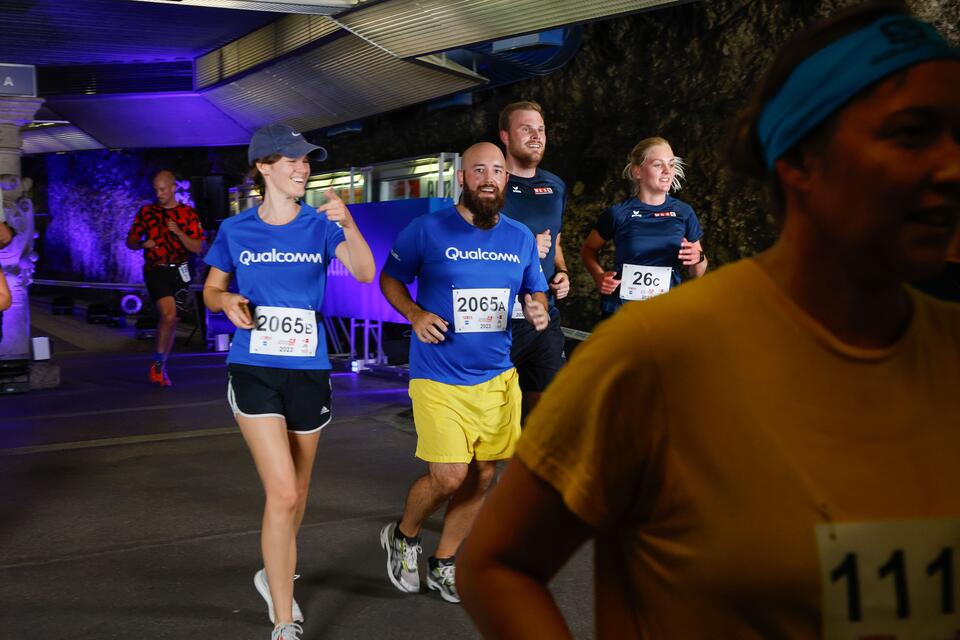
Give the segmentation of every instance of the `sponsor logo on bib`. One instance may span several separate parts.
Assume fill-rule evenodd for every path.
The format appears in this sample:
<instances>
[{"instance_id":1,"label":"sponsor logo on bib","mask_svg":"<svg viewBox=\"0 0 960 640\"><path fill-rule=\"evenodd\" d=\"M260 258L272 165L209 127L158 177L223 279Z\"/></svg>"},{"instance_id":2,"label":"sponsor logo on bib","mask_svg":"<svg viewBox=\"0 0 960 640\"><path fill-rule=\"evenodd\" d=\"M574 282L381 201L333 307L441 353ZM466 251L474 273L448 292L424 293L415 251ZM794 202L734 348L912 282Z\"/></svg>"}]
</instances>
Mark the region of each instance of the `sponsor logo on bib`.
<instances>
[{"instance_id":1,"label":"sponsor logo on bib","mask_svg":"<svg viewBox=\"0 0 960 640\"><path fill-rule=\"evenodd\" d=\"M534 194L538 195L553 194L553 189L550 187L534 187L533 190Z\"/></svg>"},{"instance_id":2,"label":"sponsor logo on bib","mask_svg":"<svg viewBox=\"0 0 960 640\"><path fill-rule=\"evenodd\" d=\"M667 211L669 212L658 212L653 214L654 217L676 217L676 212L672 211Z\"/></svg>"}]
</instances>

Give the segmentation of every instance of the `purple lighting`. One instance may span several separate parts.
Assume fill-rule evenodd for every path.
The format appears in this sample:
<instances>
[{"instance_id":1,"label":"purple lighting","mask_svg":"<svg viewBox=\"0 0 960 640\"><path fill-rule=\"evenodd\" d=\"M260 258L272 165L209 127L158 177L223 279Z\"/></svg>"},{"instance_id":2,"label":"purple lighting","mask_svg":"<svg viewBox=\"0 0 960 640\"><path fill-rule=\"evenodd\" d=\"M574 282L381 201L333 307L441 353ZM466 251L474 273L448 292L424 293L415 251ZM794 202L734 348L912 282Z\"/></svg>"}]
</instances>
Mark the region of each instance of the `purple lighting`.
<instances>
[{"instance_id":1,"label":"purple lighting","mask_svg":"<svg viewBox=\"0 0 960 640\"><path fill-rule=\"evenodd\" d=\"M378 283L379 274L398 234L415 217L451 206L452 200L445 198L422 198L350 205L350 210L373 254L378 273L372 283L362 284L353 279L340 261L332 260L329 268L323 309L323 313L329 316L343 317L401 323L407 323L406 319L391 307L381 293ZM409 286L412 295L416 297L416 283Z\"/></svg>"},{"instance_id":2,"label":"purple lighting","mask_svg":"<svg viewBox=\"0 0 960 640\"><path fill-rule=\"evenodd\" d=\"M63 274L70 279L98 282L138 283L142 281L142 254L125 247L126 235L137 211L153 197L149 174L136 157L108 151L93 151L80 153L50 156L46 160L49 179L49 204L51 222L43 239L43 272Z\"/></svg>"}]
</instances>

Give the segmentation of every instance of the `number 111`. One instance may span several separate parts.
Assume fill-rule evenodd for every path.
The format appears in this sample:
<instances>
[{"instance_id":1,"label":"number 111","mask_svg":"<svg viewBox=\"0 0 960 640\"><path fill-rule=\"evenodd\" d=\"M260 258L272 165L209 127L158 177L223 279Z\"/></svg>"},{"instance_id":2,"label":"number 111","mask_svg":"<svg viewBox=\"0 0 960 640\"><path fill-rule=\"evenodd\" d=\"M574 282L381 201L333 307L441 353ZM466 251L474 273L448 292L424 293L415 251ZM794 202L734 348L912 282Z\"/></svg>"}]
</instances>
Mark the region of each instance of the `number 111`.
<instances>
[{"instance_id":1,"label":"number 111","mask_svg":"<svg viewBox=\"0 0 960 640\"><path fill-rule=\"evenodd\" d=\"M858 558L856 553L847 553L843 560L830 572L831 582L837 582L846 578L848 614L848 618L851 622L860 621L862 617ZM882 579L892 575L893 586L895 594L898 618L908 618L910 614L910 605L907 584L905 554L902 549L895 549L885 563L878 567L878 577ZM943 614L952 614L955 610L953 553L952 547L944 547L934 560L926 566L926 575L932 578L939 573L941 585L941 610Z\"/></svg>"}]
</instances>

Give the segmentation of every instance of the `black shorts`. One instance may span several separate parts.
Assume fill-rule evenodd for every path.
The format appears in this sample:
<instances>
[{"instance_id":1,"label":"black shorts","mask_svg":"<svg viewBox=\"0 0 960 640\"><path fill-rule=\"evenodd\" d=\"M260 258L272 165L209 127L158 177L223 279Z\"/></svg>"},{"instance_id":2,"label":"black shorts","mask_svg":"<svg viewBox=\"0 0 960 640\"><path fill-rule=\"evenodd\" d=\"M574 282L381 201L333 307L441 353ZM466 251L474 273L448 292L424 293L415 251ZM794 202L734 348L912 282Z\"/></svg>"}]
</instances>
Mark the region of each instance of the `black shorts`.
<instances>
[{"instance_id":1,"label":"black shorts","mask_svg":"<svg viewBox=\"0 0 960 640\"><path fill-rule=\"evenodd\" d=\"M512 320L512 331L511 359L518 371L520 388L524 391L543 392L561 368L564 345L564 338L560 324L560 313L555 307L550 312L550 324L540 333L526 320Z\"/></svg>"},{"instance_id":2,"label":"black shorts","mask_svg":"<svg viewBox=\"0 0 960 640\"><path fill-rule=\"evenodd\" d=\"M177 266L162 266L160 267L145 267L143 271L144 282L151 297L155 303L164 297L173 297L177 306L178 315L183 312L184 307L189 291L189 285L183 281Z\"/></svg>"},{"instance_id":3,"label":"black shorts","mask_svg":"<svg viewBox=\"0 0 960 640\"><path fill-rule=\"evenodd\" d=\"M230 364L228 368L228 401L235 415L247 417L279 417L285 419L288 431L299 434L316 433L331 421L331 383L329 370L307 370L285 369L237 364Z\"/></svg>"}]
</instances>

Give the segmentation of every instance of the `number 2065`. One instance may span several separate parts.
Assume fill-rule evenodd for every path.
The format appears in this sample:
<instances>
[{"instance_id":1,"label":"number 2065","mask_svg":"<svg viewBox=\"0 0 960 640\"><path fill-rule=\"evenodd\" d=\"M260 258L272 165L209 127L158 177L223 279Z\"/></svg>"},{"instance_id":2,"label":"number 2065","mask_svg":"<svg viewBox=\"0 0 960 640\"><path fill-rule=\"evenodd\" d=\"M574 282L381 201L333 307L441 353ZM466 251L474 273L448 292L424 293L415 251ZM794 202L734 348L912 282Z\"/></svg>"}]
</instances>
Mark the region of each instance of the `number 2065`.
<instances>
[{"instance_id":1,"label":"number 2065","mask_svg":"<svg viewBox=\"0 0 960 640\"><path fill-rule=\"evenodd\" d=\"M256 330L263 331L278 332L310 335L312 332L312 327L308 324L304 323L301 318L292 319L288 317L281 318L277 316L258 315L256 319Z\"/></svg>"},{"instance_id":2,"label":"number 2065","mask_svg":"<svg viewBox=\"0 0 960 640\"><path fill-rule=\"evenodd\" d=\"M499 298L493 296L485 297L459 297L456 299L457 305L458 312L477 312L498 311L506 309L503 303Z\"/></svg>"}]
</instances>

